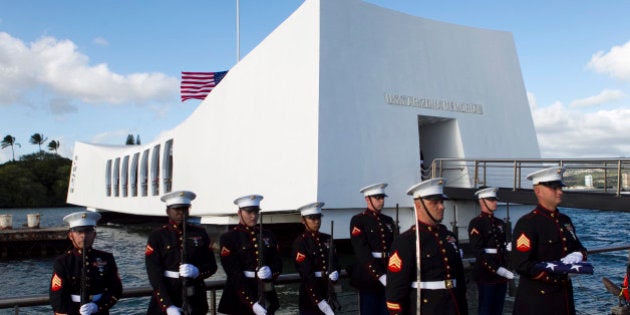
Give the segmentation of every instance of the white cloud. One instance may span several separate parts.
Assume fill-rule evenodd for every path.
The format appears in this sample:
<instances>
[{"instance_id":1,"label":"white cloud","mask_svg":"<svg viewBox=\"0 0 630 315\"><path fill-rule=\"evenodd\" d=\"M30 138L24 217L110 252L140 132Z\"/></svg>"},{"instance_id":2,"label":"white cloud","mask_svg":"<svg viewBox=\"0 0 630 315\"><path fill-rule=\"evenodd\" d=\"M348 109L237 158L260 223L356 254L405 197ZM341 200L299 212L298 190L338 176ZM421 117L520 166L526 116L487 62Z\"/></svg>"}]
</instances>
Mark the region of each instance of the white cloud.
<instances>
[{"instance_id":1,"label":"white cloud","mask_svg":"<svg viewBox=\"0 0 630 315\"><path fill-rule=\"evenodd\" d=\"M105 39L101 37L98 37L93 39L93 43L99 46L109 46L109 42Z\"/></svg>"},{"instance_id":2,"label":"white cloud","mask_svg":"<svg viewBox=\"0 0 630 315\"><path fill-rule=\"evenodd\" d=\"M133 133L126 129L113 130L114 131L97 134L92 137L90 143L103 144L111 144L124 145L128 135Z\"/></svg>"},{"instance_id":3,"label":"white cloud","mask_svg":"<svg viewBox=\"0 0 630 315\"><path fill-rule=\"evenodd\" d=\"M532 113L541 152L541 156L549 158L610 157L625 157L630 156L630 141L627 135L628 130L627 123L630 119L630 109L624 108L586 113L569 110L560 101L549 106L533 109Z\"/></svg>"},{"instance_id":4,"label":"white cloud","mask_svg":"<svg viewBox=\"0 0 630 315\"><path fill-rule=\"evenodd\" d=\"M614 78L626 81L630 81L630 41L620 46L615 46L611 48L609 52L599 51L594 54L587 65L587 67L596 71L594 72L608 74Z\"/></svg>"},{"instance_id":5,"label":"white cloud","mask_svg":"<svg viewBox=\"0 0 630 315\"><path fill-rule=\"evenodd\" d=\"M570 107L580 108L587 107L595 106L612 102L619 100L625 97L625 95L622 91L618 90L614 90L604 89L600 94L582 99L575 100L570 103Z\"/></svg>"},{"instance_id":6,"label":"white cloud","mask_svg":"<svg viewBox=\"0 0 630 315\"><path fill-rule=\"evenodd\" d=\"M528 102L530 106L530 111L534 112L533 111L537 108L537 102L536 98L534 94L530 92L527 92L527 96Z\"/></svg>"},{"instance_id":7,"label":"white cloud","mask_svg":"<svg viewBox=\"0 0 630 315\"><path fill-rule=\"evenodd\" d=\"M28 45L4 32L0 32L0 92L0 104L9 105L19 102L23 103L30 93L36 88L52 94L50 98L65 98L95 104L112 104L133 103L139 105L155 103L167 103L176 101L178 90L178 79L159 73L136 73L125 75L114 73L109 69L107 64L90 65L88 57L77 50L77 46L71 40L58 40L52 37L43 37Z\"/></svg>"}]
</instances>

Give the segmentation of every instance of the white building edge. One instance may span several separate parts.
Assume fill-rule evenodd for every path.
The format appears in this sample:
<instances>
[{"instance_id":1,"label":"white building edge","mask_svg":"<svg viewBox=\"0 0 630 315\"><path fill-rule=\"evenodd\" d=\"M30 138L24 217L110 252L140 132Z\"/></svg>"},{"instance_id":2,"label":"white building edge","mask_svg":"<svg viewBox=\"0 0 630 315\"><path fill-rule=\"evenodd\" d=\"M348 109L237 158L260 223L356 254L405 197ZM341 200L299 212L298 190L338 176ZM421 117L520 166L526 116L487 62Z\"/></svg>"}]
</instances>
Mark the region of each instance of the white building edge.
<instances>
[{"instance_id":1,"label":"white building edge","mask_svg":"<svg viewBox=\"0 0 630 315\"><path fill-rule=\"evenodd\" d=\"M109 146L76 142L67 202L101 211L111 211L139 215L165 215L164 205L159 199L162 194L174 190L192 190L198 194L190 213L208 224L232 224L238 222L233 199L246 194L263 194L264 223L300 222L295 208L313 201L325 201L323 231L327 231L329 220L348 222L350 217L366 206L359 188L374 183L388 181L386 205L391 216L394 205L400 204L401 227L406 230L411 224L412 199L405 194L407 188L420 181L420 157L429 162L438 157L475 158L539 158L539 149L513 39L509 32L466 27L407 15L357 0L308 0L233 68L188 119L150 143L138 146ZM471 202L448 201L444 224L454 219L466 223L476 214ZM448 186L473 187L472 169L446 175ZM348 238L348 224L337 223L335 235ZM489 179L489 185L501 185Z\"/></svg>"}]
</instances>

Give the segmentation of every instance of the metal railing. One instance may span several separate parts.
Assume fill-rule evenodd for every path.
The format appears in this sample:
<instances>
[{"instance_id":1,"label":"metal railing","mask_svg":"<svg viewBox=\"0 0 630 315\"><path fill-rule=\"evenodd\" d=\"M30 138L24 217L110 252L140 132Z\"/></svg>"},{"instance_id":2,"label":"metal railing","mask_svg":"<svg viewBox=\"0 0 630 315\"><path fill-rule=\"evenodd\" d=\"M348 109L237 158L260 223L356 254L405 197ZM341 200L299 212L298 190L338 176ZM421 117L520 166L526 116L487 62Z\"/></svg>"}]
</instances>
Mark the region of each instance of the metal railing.
<instances>
[{"instance_id":1,"label":"metal railing","mask_svg":"<svg viewBox=\"0 0 630 315\"><path fill-rule=\"evenodd\" d=\"M571 190L598 191L606 193L614 193L618 198L623 191L630 191L630 159L603 159L599 158L577 159L470 159L448 158L437 158L431 164L431 177L442 177L449 172L461 172L471 176L470 186L475 187L486 185L496 185L488 182L488 178L500 176L504 182L510 182L513 190L521 189L524 176L535 170L555 166L564 166L566 170L563 178ZM585 182L587 177L591 178L589 183Z\"/></svg>"},{"instance_id":2,"label":"metal railing","mask_svg":"<svg viewBox=\"0 0 630 315\"><path fill-rule=\"evenodd\" d=\"M24 307L50 305L49 295L33 295L29 296L20 296L4 298L0 298L0 309L5 309L10 308L14 309L15 314L19 314L19 309ZM224 289L225 283L225 279L220 280L205 280L205 284L210 294L210 310L211 314L216 314L216 291ZM124 288L121 299L143 297L150 297L153 293L153 289L149 286ZM299 283L300 279L299 274L284 274L279 276L275 283L278 284L286 284ZM347 276L346 272L342 271L340 278L346 278Z\"/></svg>"},{"instance_id":3,"label":"metal railing","mask_svg":"<svg viewBox=\"0 0 630 315\"><path fill-rule=\"evenodd\" d=\"M0 299L0 309L14 308L14 314L19 314L19 309L23 307L49 305L49 295L33 295L31 296L9 297ZM205 280L206 287L209 291L210 295L210 314L217 314L216 291L222 290L225 284L225 280ZM151 296L153 292L152 287L143 287L125 288L121 299L129 298L146 297ZM625 250L630 250L630 244L619 245L593 248L588 250L588 254L594 254ZM283 274L278 277L276 284L295 284L301 281L299 274ZM346 271L341 271L340 279L348 278ZM474 263L474 258L466 258L465 261L469 263Z\"/></svg>"}]
</instances>

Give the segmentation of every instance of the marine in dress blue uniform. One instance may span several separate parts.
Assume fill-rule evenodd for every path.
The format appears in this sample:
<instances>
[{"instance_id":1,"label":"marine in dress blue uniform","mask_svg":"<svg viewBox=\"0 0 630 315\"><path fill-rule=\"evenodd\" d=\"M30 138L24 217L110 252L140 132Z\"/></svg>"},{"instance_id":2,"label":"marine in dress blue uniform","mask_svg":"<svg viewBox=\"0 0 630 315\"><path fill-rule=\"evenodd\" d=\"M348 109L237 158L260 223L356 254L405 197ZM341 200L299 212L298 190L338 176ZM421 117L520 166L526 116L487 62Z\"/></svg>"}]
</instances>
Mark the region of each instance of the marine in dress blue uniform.
<instances>
[{"instance_id":1,"label":"marine in dress blue uniform","mask_svg":"<svg viewBox=\"0 0 630 315\"><path fill-rule=\"evenodd\" d=\"M57 258L54 263L49 293L50 301L54 314L67 314L71 315L80 314L109 314L109 309L114 306L122 294L122 285L115 260L111 253L94 249L92 245L96 236L95 227L97 221L101 218L99 213L87 212L77 212L67 215L62 219L71 226L68 235L73 244L73 248ZM86 253L86 275L87 303L80 305L81 299L81 286L83 259L83 249Z\"/></svg>"},{"instance_id":2,"label":"marine in dress blue uniform","mask_svg":"<svg viewBox=\"0 0 630 315\"><path fill-rule=\"evenodd\" d=\"M562 180L564 169L560 167L553 167L537 171L526 177L532 181L538 204L534 210L520 218L515 227L513 235L513 243L515 247L512 253L513 265L520 276L519 284L516 295L513 315L526 315L530 314L541 315L558 315L575 314L572 283L567 274L558 274L539 270L534 267L537 263L561 260L565 265L584 261L587 257L587 252L577 236L575 228L570 218L556 209L562 200L562 188L564 184Z\"/></svg>"},{"instance_id":3,"label":"marine in dress blue uniform","mask_svg":"<svg viewBox=\"0 0 630 315\"><path fill-rule=\"evenodd\" d=\"M360 314L365 315L378 315L387 314L385 302L385 286L387 281L386 270L387 260L394 234L398 230L392 218L381 213L384 206L385 190L387 183L379 183L364 187L360 191L364 196L367 206L363 212L353 216L350 222L350 231L351 241L357 263L351 269L351 276L350 283L359 290Z\"/></svg>"},{"instance_id":4,"label":"marine in dress blue uniform","mask_svg":"<svg viewBox=\"0 0 630 315\"><path fill-rule=\"evenodd\" d=\"M267 314L274 314L279 307L279 300L275 289L272 284L282 271L282 264L277 240L271 231L262 229L262 249L259 245L260 230L257 224L260 210L260 201L264 198L259 195L248 195L236 199L234 203L238 206L239 224L222 235L220 239L220 254L221 262L227 276L225 287L218 307L219 313L238 315L254 314L258 315ZM266 302L262 306L259 302L260 294L258 280L262 280L264 284L262 294ZM262 250L263 262L259 261L259 250Z\"/></svg>"},{"instance_id":5,"label":"marine in dress blue uniform","mask_svg":"<svg viewBox=\"0 0 630 315\"><path fill-rule=\"evenodd\" d=\"M187 295L192 314L206 314L208 310L207 296L204 281L218 270L210 238L204 228L186 222L186 240L183 239L183 220L196 196L192 191L176 191L164 195L160 198L166 205L166 212L169 218L168 223L155 230L150 234L145 250L145 261L147 272L153 291L147 314L157 314L180 315L183 304L182 290L183 278L187 278ZM183 246L186 246L186 260L181 262Z\"/></svg>"},{"instance_id":6,"label":"marine in dress blue uniform","mask_svg":"<svg viewBox=\"0 0 630 315\"><path fill-rule=\"evenodd\" d=\"M478 315L502 315L508 280L514 278L514 274L507 269L507 256L505 222L495 217L494 212L497 208L497 188L489 187L475 191L482 212L470 221L468 229L470 248L472 253L476 259L473 275L478 287Z\"/></svg>"},{"instance_id":7,"label":"marine in dress blue uniform","mask_svg":"<svg viewBox=\"0 0 630 315\"><path fill-rule=\"evenodd\" d=\"M305 227L305 231L295 239L292 248L292 256L294 259L295 266L301 278L299 293L299 309L300 315L334 315L334 311L331 307L327 300L328 297L329 281L337 282L339 275L339 264L337 255L333 247L333 255L329 258L331 242L332 242L329 234L319 232L321 225L323 202L315 202L303 206L298 209L302 217L302 222ZM332 259L332 270L329 270L330 264Z\"/></svg>"},{"instance_id":8,"label":"marine in dress blue uniform","mask_svg":"<svg viewBox=\"0 0 630 315\"><path fill-rule=\"evenodd\" d=\"M444 178L435 178L418 183L413 186L406 193L414 197L414 207L417 221L415 226L404 232L393 242L388 263L386 294L388 311L392 315L409 315L416 314L418 301L416 290L420 289L421 314L444 315L468 314L465 278L457 237L439 222L443 219L444 207L443 201L446 196L443 193ZM421 260L420 269L420 282L417 281L417 233L420 239L419 250Z\"/></svg>"}]
</instances>

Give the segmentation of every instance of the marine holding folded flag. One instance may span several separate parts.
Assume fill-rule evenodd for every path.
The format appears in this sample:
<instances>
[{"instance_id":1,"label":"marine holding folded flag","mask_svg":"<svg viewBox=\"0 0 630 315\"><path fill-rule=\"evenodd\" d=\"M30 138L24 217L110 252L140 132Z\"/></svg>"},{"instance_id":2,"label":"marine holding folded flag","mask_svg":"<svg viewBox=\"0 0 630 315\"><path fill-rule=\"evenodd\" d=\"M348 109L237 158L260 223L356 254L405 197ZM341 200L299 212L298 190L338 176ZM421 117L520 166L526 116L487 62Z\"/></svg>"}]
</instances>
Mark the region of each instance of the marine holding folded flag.
<instances>
[{"instance_id":1,"label":"marine holding folded flag","mask_svg":"<svg viewBox=\"0 0 630 315\"><path fill-rule=\"evenodd\" d=\"M204 228L184 222L187 217L192 201L197 196L191 191L175 191L162 196L161 200L166 203L166 213L168 217L168 223L153 231L149 236L145 251L145 261L150 284L154 288L147 314L166 314L170 315L189 314L206 314L208 310L206 291L204 280L216 272L217 266L210 239Z\"/></svg>"},{"instance_id":2,"label":"marine holding folded flag","mask_svg":"<svg viewBox=\"0 0 630 315\"><path fill-rule=\"evenodd\" d=\"M329 281L336 282L339 278L339 264L337 255L333 247L331 252L332 240L329 234L318 232L321 226L323 202L314 202L298 208L302 218L302 222L305 227L305 231L295 239L292 248L292 256L294 259L296 269L299 273L302 280L300 284L299 295L299 315L334 315L334 310L331 306L332 301L329 301Z\"/></svg>"},{"instance_id":3,"label":"marine holding folded flag","mask_svg":"<svg viewBox=\"0 0 630 315\"><path fill-rule=\"evenodd\" d=\"M238 207L239 224L222 235L220 239L220 254L221 262L227 278L218 309L220 313L235 315L241 315L254 314L258 315L269 314L274 314L279 307L279 302L277 294L273 286L273 282L282 271L282 264L277 240L271 231L262 229L257 224L260 213L260 202L264 196L256 195L248 195L236 199L234 202Z\"/></svg>"},{"instance_id":4,"label":"marine holding folded flag","mask_svg":"<svg viewBox=\"0 0 630 315\"><path fill-rule=\"evenodd\" d=\"M440 223L443 219L445 194L443 194L444 178L435 178L420 182L409 189L406 194L413 196L416 219L415 225L401 235L393 242L388 263L386 294L389 313L393 315L409 315L417 313L417 307L421 307L421 314L446 315L467 314L466 288L464 271L458 243L456 236Z\"/></svg>"},{"instance_id":5,"label":"marine holding folded flag","mask_svg":"<svg viewBox=\"0 0 630 315\"><path fill-rule=\"evenodd\" d=\"M529 174L527 178L533 181L533 187L538 203L537 207L532 211L519 219L514 229L512 259L513 266L520 275L519 285L516 296L513 314L518 315L534 314L539 315L560 315L575 314L572 283L567 273L593 273L592 265L584 262L587 257L587 251L578 239L575 229L570 218L556 209L562 200L562 188L564 184L562 180L564 169L560 167L552 167Z\"/></svg>"},{"instance_id":6,"label":"marine holding folded flag","mask_svg":"<svg viewBox=\"0 0 630 315\"><path fill-rule=\"evenodd\" d=\"M475 192L482 212L470 221L468 229L471 252L476 259L473 275L478 287L478 315L502 315L507 288L507 281L514 278L514 274L507 269L506 231L504 231L504 222L494 216L494 212L497 208L497 188L490 187L480 189Z\"/></svg>"},{"instance_id":7,"label":"marine holding folded flag","mask_svg":"<svg viewBox=\"0 0 630 315\"><path fill-rule=\"evenodd\" d=\"M84 211L70 214L64 217L63 221L69 224L68 237L73 244L73 248L57 258L54 263L53 272L49 293L52 307L55 314L81 315L98 314L109 314L109 310L118 300L122 295L122 285L113 254L92 248L96 235L95 226L101 216L97 213Z\"/></svg>"}]
</instances>

